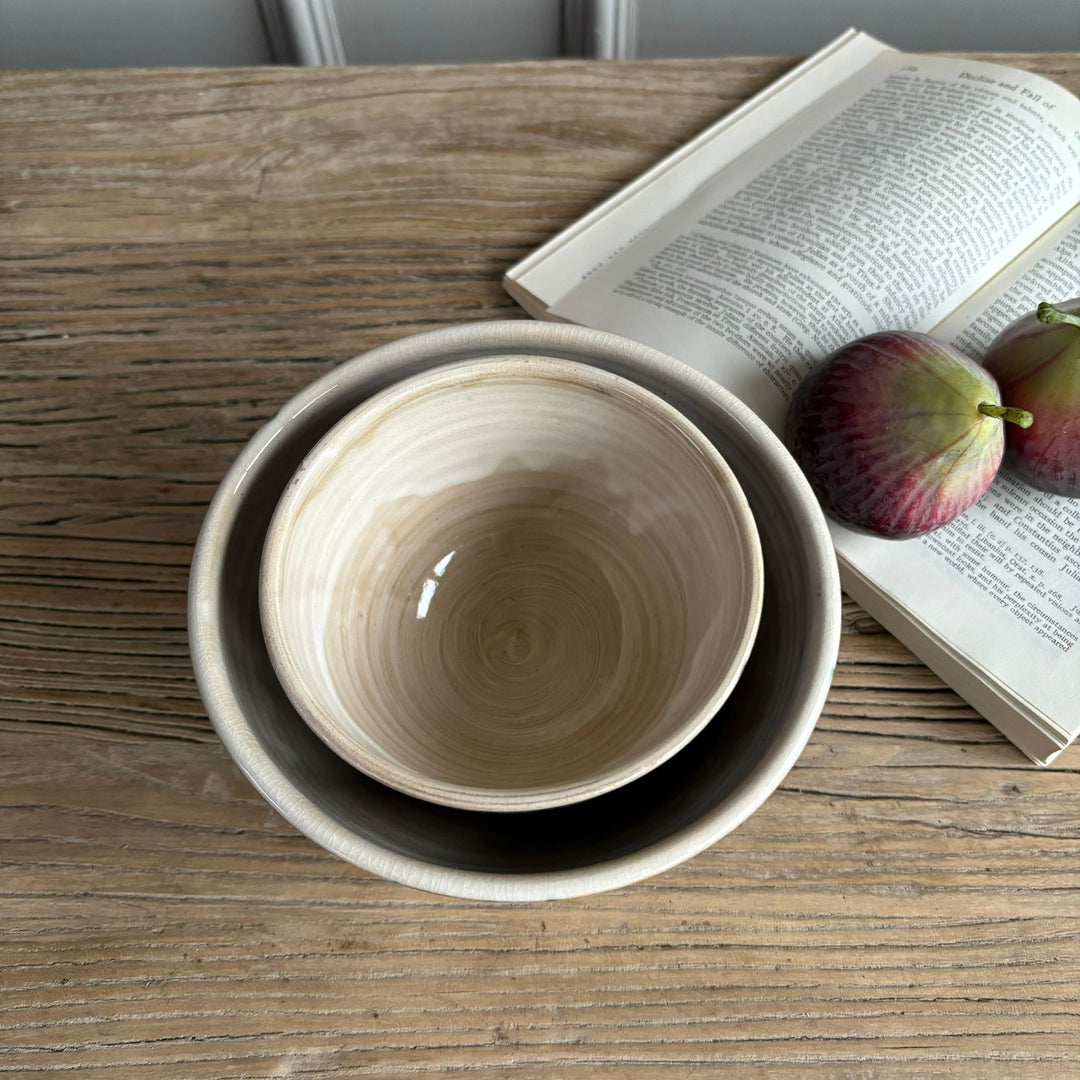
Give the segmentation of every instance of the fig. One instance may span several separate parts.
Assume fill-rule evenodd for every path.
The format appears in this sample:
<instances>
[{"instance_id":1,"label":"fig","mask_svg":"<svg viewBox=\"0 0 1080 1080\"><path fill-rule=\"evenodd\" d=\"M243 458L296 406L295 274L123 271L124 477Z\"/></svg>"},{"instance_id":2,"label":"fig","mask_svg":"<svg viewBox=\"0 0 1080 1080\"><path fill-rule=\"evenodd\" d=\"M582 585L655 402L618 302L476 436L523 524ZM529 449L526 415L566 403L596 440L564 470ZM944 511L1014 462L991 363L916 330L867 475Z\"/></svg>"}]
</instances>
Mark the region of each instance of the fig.
<instances>
[{"instance_id":1,"label":"fig","mask_svg":"<svg viewBox=\"0 0 1080 1080\"><path fill-rule=\"evenodd\" d=\"M1012 323L992 342L983 362L1012 404L1032 412L1035 421L1028 429L1008 429L1003 468L1038 489L1060 495L1080 498L1080 315L1080 298L1055 306L1044 302L1033 312Z\"/></svg>"},{"instance_id":2,"label":"fig","mask_svg":"<svg viewBox=\"0 0 1080 1080\"><path fill-rule=\"evenodd\" d=\"M1030 414L1002 405L996 383L989 372L948 345L922 334L903 331L878 332L847 344L811 370L796 389L786 416L785 440L827 513L851 527L885 537L903 540L945 525L973 504L991 486L1004 451L1003 421L1031 423Z\"/></svg>"}]
</instances>

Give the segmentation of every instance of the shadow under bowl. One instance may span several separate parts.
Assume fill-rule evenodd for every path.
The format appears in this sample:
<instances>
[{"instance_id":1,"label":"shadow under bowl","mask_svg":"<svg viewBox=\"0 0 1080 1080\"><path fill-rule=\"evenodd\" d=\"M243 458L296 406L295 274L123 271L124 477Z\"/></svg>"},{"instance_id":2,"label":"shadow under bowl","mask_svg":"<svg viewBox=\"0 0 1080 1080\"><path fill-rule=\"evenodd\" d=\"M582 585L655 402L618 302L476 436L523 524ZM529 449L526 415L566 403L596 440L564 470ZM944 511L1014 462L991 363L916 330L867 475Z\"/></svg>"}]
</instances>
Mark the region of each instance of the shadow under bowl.
<instances>
[{"instance_id":1,"label":"shadow under bowl","mask_svg":"<svg viewBox=\"0 0 1080 1080\"><path fill-rule=\"evenodd\" d=\"M778 439L741 402L699 372L655 350L610 334L563 324L515 321L460 325L392 342L339 366L296 396L249 443L222 482L206 517L193 562L189 600L189 630L196 675L210 717L230 754L251 782L283 817L324 848L373 873L430 892L495 901L531 901L589 894L642 880L701 852L747 818L779 784L803 749L816 723L830 685L839 643L840 591L832 545L820 509L801 473ZM509 814L451 808L403 794L354 769L327 747L298 715L277 679L265 645L259 613L259 570L264 540L278 501L301 461L334 424L372 395L407 376L450 362L509 353L563 358L593 365L634 381L675 406L716 446L740 482L757 524L764 568L764 593L758 634L742 675L718 714L685 748L645 775L611 792L568 806Z\"/></svg>"}]
</instances>

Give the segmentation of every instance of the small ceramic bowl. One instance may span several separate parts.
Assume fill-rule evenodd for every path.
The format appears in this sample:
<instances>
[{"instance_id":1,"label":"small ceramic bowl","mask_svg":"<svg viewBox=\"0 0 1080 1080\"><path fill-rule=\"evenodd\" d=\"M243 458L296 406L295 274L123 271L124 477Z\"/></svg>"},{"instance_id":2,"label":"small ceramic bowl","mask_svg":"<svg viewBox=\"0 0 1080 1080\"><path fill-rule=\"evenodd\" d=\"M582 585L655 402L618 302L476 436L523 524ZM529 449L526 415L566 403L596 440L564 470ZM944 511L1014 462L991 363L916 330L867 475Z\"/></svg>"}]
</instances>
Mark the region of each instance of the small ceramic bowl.
<instances>
[{"instance_id":1,"label":"small ceramic bowl","mask_svg":"<svg viewBox=\"0 0 1080 1080\"><path fill-rule=\"evenodd\" d=\"M759 542L748 502L720 453L679 411L630 380L568 359L508 356L465 361L406 379L357 407L318 443L287 487L269 529L262 561L261 610L267 645L281 684L312 729L350 764L397 790L447 806L490 811L538 811L591 798L631 781L671 757L705 726L726 698L746 664L760 617L763 575Z\"/></svg>"},{"instance_id":2,"label":"small ceramic bowl","mask_svg":"<svg viewBox=\"0 0 1080 1080\"><path fill-rule=\"evenodd\" d=\"M638 882L696 855L745 821L791 770L814 728L831 683L840 634L840 594L835 555L823 514L799 468L774 434L743 404L709 378L656 350L614 335L569 325L521 320L460 325L400 339L340 365L297 394L252 438L223 479L207 513L192 563L188 622L194 671L209 716L230 756L272 808L315 843L366 871L429 892L487 901L525 902L581 896ZM638 779L588 801L531 813L505 814L446 807L406 795L353 768L316 736L298 714L275 676L262 632L259 609L259 567L268 526L282 493L302 461L332 426L374 394L410 375L462 359L508 354L564 357L627 377L673 404L724 454L752 508L762 547L765 584L760 628L742 676L718 714L684 749Z\"/></svg>"}]
</instances>

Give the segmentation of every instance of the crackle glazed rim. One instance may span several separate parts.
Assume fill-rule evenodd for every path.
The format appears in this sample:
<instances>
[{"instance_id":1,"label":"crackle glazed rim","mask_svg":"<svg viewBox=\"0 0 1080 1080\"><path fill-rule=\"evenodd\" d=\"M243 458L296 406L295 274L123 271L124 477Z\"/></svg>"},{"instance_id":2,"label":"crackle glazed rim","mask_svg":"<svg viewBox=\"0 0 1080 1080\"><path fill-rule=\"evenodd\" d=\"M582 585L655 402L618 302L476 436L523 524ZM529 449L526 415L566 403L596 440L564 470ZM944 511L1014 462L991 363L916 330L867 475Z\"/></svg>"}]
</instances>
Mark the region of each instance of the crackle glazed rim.
<instances>
[{"instance_id":1,"label":"crackle glazed rim","mask_svg":"<svg viewBox=\"0 0 1080 1080\"><path fill-rule=\"evenodd\" d=\"M620 375L566 358L509 354L453 361L405 378L366 399L337 422L312 447L282 493L267 532L260 571L260 611L265 642L281 686L305 722L340 757L375 780L411 796L446 806L501 813L543 810L586 800L632 782L680 751L710 722L732 691L751 653L760 619L763 595L762 553L753 515L737 478L717 447L680 411L649 390ZM705 695L621 763L602 765L574 779L518 787L459 783L430 776L382 749L377 728L372 730L365 715L338 716L326 693L311 685L312 672L300 661L292 645L285 594L291 586L284 569L286 551L301 517L311 512L311 497L323 484L342 485L342 464L361 465L349 456L367 452L370 436L386 422L399 426L410 407L440 396L448 407L464 415L473 392L523 379L542 382L558 393L576 392L578 408L620 409L625 425L661 423L652 432L655 444L666 443L672 454L688 453L701 461L715 505L724 512L734 555L724 577L740 602L710 639L724 650L724 662L697 679ZM651 499L662 498L662 491L653 490ZM694 496L707 498L703 487Z\"/></svg>"},{"instance_id":2,"label":"crackle glazed rim","mask_svg":"<svg viewBox=\"0 0 1080 1080\"><path fill-rule=\"evenodd\" d=\"M390 342L345 362L301 390L250 439L225 475L209 507L192 559L187 620L195 675L210 720L234 762L273 809L316 844L367 872L430 893L488 902L535 902L572 898L632 885L692 858L740 825L766 800L796 762L813 731L831 685L840 636L840 588L835 556L824 517L804 477L777 437L738 399L700 372L658 350L609 333L558 323L515 320L450 326ZM618 367L633 379L682 396L701 412L711 412L762 465L800 547L799 574L805 576L805 635L798 640L799 660L793 689L784 704L777 733L757 760L720 799L658 839L648 838L630 851L551 869L493 870L462 867L382 841L334 815L333 809L303 788L290 762L278 760L259 736L256 716L247 712L228 652L228 624L223 614L231 599L224 561L232 537L242 535L244 506L259 486L261 462L272 457L272 444L309 410L318 411L322 399L348 395L350 387L370 387L369 394L397 379L450 359L508 351L556 355Z\"/></svg>"}]
</instances>

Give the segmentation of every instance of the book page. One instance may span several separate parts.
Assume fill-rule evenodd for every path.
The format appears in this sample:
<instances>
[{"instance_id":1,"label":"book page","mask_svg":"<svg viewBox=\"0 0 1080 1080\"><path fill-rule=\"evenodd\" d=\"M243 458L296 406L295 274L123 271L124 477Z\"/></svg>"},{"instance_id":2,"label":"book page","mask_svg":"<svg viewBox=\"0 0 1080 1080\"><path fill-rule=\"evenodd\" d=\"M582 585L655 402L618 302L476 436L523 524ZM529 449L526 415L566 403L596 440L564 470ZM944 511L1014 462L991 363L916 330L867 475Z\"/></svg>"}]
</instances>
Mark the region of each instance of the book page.
<instances>
[{"instance_id":1,"label":"book page","mask_svg":"<svg viewBox=\"0 0 1080 1080\"><path fill-rule=\"evenodd\" d=\"M799 114L814 109L817 100L881 54L892 49L863 32L848 30L664 159L510 269L504 283L508 291L533 314L541 315L571 288L612 259L651 224L679 206L702 185L760 141L762 133L779 127Z\"/></svg>"},{"instance_id":2,"label":"book page","mask_svg":"<svg viewBox=\"0 0 1080 1080\"><path fill-rule=\"evenodd\" d=\"M817 101L811 117L802 112L780 126L696 191L693 196L551 306L553 316L624 334L678 355L726 385L772 425L779 426L790 393L813 364L845 342L877 329L928 329L994 275L1075 204L1080 193L1080 147L1076 138L1080 109L1074 97L1040 77L977 62L884 53Z\"/></svg>"},{"instance_id":3,"label":"book page","mask_svg":"<svg viewBox=\"0 0 1080 1080\"><path fill-rule=\"evenodd\" d=\"M937 635L951 642L970 662L993 673L1027 706L1034 705L1060 734L1072 738L1080 728L1080 552L1080 501L1040 492L1002 472L984 498L949 525L905 544L899 559L893 550L839 528L834 534L838 549L880 588L902 599ZM1040 301L1061 302L1080 297L1080 209L1071 213L1012 266L932 331L976 359L980 359L995 336L1015 319L1034 310Z\"/></svg>"}]
</instances>

